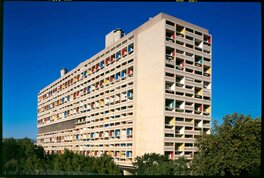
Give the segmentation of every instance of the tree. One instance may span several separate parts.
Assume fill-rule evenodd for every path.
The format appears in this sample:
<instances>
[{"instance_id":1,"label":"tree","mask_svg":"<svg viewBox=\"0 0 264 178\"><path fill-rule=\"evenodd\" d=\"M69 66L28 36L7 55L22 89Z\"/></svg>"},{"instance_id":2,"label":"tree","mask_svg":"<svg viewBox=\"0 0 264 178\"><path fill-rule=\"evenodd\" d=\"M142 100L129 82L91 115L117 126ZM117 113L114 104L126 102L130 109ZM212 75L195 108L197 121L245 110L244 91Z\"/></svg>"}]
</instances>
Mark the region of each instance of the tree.
<instances>
[{"instance_id":1,"label":"tree","mask_svg":"<svg viewBox=\"0 0 264 178\"><path fill-rule=\"evenodd\" d=\"M4 173L7 174L7 173L12 174L16 174L18 170L17 171L18 165L17 160L13 159L11 159L5 163L4 166Z\"/></svg>"},{"instance_id":2,"label":"tree","mask_svg":"<svg viewBox=\"0 0 264 178\"><path fill-rule=\"evenodd\" d=\"M169 174L174 171L168 171L168 169L172 167L168 166L172 163L171 162L167 156L154 153L147 153L140 157L136 157L136 162L132 164L135 166L137 175L169 175Z\"/></svg>"},{"instance_id":3,"label":"tree","mask_svg":"<svg viewBox=\"0 0 264 178\"><path fill-rule=\"evenodd\" d=\"M3 139L3 165L5 175L45 175L56 174L54 175L65 174L104 174L121 175L122 171L114 162L110 156L104 155L98 158L92 157L86 157L83 155L81 155L67 149L64 150L64 154L59 155L55 154L46 155L43 147L34 145L32 140L27 138L21 139L16 139L10 138L8 139Z\"/></svg>"},{"instance_id":4,"label":"tree","mask_svg":"<svg viewBox=\"0 0 264 178\"><path fill-rule=\"evenodd\" d=\"M235 113L231 115L226 115L223 119L223 125L218 126L216 121L211 135L203 135L197 140L197 144L199 151L197 155L196 154L194 158L191 165L192 173L194 175L217 176L219 175L224 176L236 175L237 176L260 175L261 141L261 118L253 119L249 116L245 116L242 114Z\"/></svg>"},{"instance_id":5,"label":"tree","mask_svg":"<svg viewBox=\"0 0 264 178\"><path fill-rule=\"evenodd\" d=\"M190 169L188 165L188 160L184 157L179 157L178 159L174 161L173 168L174 168L173 171L173 175L179 175L183 176L186 175L190 175Z\"/></svg>"}]
</instances>

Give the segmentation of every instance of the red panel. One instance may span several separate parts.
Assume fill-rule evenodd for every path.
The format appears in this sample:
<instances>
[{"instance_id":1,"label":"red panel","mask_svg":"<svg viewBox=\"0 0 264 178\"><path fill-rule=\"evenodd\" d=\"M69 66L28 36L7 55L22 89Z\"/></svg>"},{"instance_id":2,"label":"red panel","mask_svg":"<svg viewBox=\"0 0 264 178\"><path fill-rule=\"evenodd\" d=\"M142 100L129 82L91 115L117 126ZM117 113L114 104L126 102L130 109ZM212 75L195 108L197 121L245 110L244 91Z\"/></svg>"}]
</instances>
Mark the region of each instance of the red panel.
<instances>
[{"instance_id":1,"label":"red panel","mask_svg":"<svg viewBox=\"0 0 264 178\"><path fill-rule=\"evenodd\" d=\"M107 57L105 63L108 64L109 57L108 59Z\"/></svg>"},{"instance_id":2,"label":"red panel","mask_svg":"<svg viewBox=\"0 0 264 178\"><path fill-rule=\"evenodd\" d=\"M171 152L170 157L173 158L174 158L174 154L175 153Z\"/></svg>"}]
</instances>

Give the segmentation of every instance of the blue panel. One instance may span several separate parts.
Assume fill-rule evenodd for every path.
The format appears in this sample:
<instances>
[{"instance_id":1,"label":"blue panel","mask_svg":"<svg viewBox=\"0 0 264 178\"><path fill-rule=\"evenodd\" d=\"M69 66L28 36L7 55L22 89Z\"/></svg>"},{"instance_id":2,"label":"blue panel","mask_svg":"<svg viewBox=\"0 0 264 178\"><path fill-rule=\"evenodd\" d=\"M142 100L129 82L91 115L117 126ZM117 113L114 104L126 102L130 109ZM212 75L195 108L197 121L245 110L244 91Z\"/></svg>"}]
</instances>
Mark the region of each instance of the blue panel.
<instances>
[{"instance_id":1,"label":"blue panel","mask_svg":"<svg viewBox=\"0 0 264 178\"><path fill-rule=\"evenodd\" d=\"M119 53L116 53L116 59L118 59L120 55Z\"/></svg>"},{"instance_id":2,"label":"blue panel","mask_svg":"<svg viewBox=\"0 0 264 178\"><path fill-rule=\"evenodd\" d=\"M122 71L121 76L122 78L125 77L125 73L126 72Z\"/></svg>"},{"instance_id":3,"label":"blue panel","mask_svg":"<svg viewBox=\"0 0 264 178\"><path fill-rule=\"evenodd\" d=\"M116 75L116 80L118 80L120 75L118 72Z\"/></svg>"},{"instance_id":4,"label":"blue panel","mask_svg":"<svg viewBox=\"0 0 264 178\"><path fill-rule=\"evenodd\" d=\"M131 95L131 91L128 91L127 96L130 97Z\"/></svg>"},{"instance_id":5,"label":"blue panel","mask_svg":"<svg viewBox=\"0 0 264 178\"><path fill-rule=\"evenodd\" d=\"M128 49L128 51L129 53L133 51L133 48L129 46Z\"/></svg>"}]
</instances>

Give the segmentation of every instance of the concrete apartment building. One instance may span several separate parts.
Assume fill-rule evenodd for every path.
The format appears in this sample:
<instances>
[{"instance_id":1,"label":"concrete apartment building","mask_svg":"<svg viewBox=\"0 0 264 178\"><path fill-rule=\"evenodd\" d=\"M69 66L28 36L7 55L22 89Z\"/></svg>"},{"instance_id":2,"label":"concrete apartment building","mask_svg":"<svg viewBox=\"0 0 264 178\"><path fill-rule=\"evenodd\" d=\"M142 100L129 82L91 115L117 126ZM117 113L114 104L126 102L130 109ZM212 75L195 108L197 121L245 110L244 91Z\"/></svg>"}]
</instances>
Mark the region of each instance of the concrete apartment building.
<instances>
[{"instance_id":1,"label":"concrete apartment building","mask_svg":"<svg viewBox=\"0 0 264 178\"><path fill-rule=\"evenodd\" d=\"M172 160L184 156L189 159L198 151L194 145L195 139L201 132L210 133L211 111L211 105L212 37L206 29L200 27L168 15L161 13L126 35L120 28L106 35L106 48L68 72L65 68L61 70L61 77L40 91L38 95L38 130L37 143L43 146L47 153L63 153L64 148L89 156L99 156L104 153L111 155L116 163L126 166L130 166L135 157L152 152L168 155Z\"/></svg>"}]
</instances>

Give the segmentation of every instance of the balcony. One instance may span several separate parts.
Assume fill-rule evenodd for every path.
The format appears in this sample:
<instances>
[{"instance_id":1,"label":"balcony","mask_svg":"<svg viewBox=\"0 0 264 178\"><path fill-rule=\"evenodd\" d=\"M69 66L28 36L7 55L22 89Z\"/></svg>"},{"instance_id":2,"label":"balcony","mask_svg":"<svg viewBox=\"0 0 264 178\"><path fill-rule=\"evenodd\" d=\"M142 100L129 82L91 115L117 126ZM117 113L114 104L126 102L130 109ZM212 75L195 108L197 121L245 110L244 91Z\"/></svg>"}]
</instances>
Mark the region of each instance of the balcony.
<instances>
[{"instance_id":1,"label":"balcony","mask_svg":"<svg viewBox=\"0 0 264 178\"><path fill-rule=\"evenodd\" d=\"M132 100L133 98L133 90L129 90L128 89L127 94L128 99Z\"/></svg>"},{"instance_id":2,"label":"balcony","mask_svg":"<svg viewBox=\"0 0 264 178\"><path fill-rule=\"evenodd\" d=\"M174 31L173 31L166 29L166 41L168 41L174 43L175 41L175 35Z\"/></svg>"},{"instance_id":3,"label":"balcony","mask_svg":"<svg viewBox=\"0 0 264 178\"><path fill-rule=\"evenodd\" d=\"M202 51L203 45L203 41L199 39L195 39L195 49L201 51Z\"/></svg>"},{"instance_id":4,"label":"balcony","mask_svg":"<svg viewBox=\"0 0 264 178\"><path fill-rule=\"evenodd\" d=\"M203 124L203 121L201 120L195 120L195 123L194 124L195 128L202 128Z\"/></svg>"},{"instance_id":5,"label":"balcony","mask_svg":"<svg viewBox=\"0 0 264 178\"><path fill-rule=\"evenodd\" d=\"M167 128L172 129L175 123L175 121L174 117L168 116L166 116L165 119L165 128Z\"/></svg>"},{"instance_id":6,"label":"balcony","mask_svg":"<svg viewBox=\"0 0 264 178\"><path fill-rule=\"evenodd\" d=\"M210 77L211 73L211 68L209 66L205 66L205 64L203 70L204 72L204 76L209 77Z\"/></svg>"},{"instance_id":7,"label":"balcony","mask_svg":"<svg viewBox=\"0 0 264 178\"><path fill-rule=\"evenodd\" d=\"M165 89L166 93L172 93L173 95L175 88L175 86L174 82L172 82L166 81L165 84Z\"/></svg>"},{"instance_id":8,"label":"balcony","mask_svg":"<svg viewBox=\"0 0 264 178\"><path fill-rule=\"evenodd\" d=\"M175 106L175 101L171 99L166 99L165 102L165 110L168 111L173 111L173 110Z\"/></svg>"},{"instance_id":9,"label":"balcony","mask_svg":"<svg viewBox=\"0 0 264 178\"><path fill-rule=\"evenodd\" d=\"M184 151L185 148L184 143L175 143L175 150L178 151Z\"/></svg>"},{"instance_id":10,"label":"balcony","mask_svg":"<svg viewBox=\"0 0 264 178\"><path fill-rule=\"evenodd\" d=\"M176 27L176 35L180 37L184 37L185 33L185 27L177 24Z\"/></svg>"},{"instance_id":11,"label":"balcony","mask_svg":"<svg viewBox=\"0 0 264 178\"><path fill-rule=\"evenodd\" d=\"M201 114L203 109L202 104L195 103L195 114Z\"/></svg>"},{"instance_id":12,"label":"balcony","mask_svg":"<svg viewBox=\"0 0 264 178\"><path fill-rule=\"evenodd\" d=\"M196 66L201 67L202 65L203 60L202 56L195 55L195 64Z\"/></svg>"},{"instance_id":13,"label":"balcony","mask_svg":"<svg viewBox=\"0 0 264 178\"><path fill-rule=\"evenodd\" d=\"M209 82L204 81L204 83L203 88L209 91L211 88L211 83Z\"/></svg>"},{"instance_id":14,"label":"balcony","mask_svg":"<svg viewBox=\"0 0 264 178\"><path fill-rule=\"evenodd\" d=\"M203 93L202 88L196 87L195 88L195 98L200 98L201 100Z\"/></svg>"},{"instance_id":15,"label":"balcony","mask_svg":"<svg viewBox=\"0 0 264 178\"><path fill-rule=\"evenodd\" d=\"M177 75L176 78L176 86L179 87L183 87L184 85L184 76Z\"/></svg>"},{"instance_id":16,"label":"balcony","mask_svg":"<svg viewBox=\"0 0 264 178\"><path fill-rule=\"evenodd\" d=\"M203 107L204 111L203 109L203 114L209 116L211 111L211 106L209 105L204 104L204 109Z\"/></svg>"},{"instance_id":17,"label":"balcony","mask_svg":"<svg viewBox=\"0 0 264 178\"><path fill-rule=\"evenodd\" d=\"M115 61L115 55L113 55L115 54L111 55L110 59L110 63L114 63Z\"/></svg>"},{"instance_id":18,"label":"balcony","mask_svg":"<svg viewBox=\"0 0 264 178\"><path fill-rule=\"evenodd\" d=\"M117 51L119 52L116 52L116 57L115 55L117 61L118 60L121 58L121 51Z\"/></svg>"},{"instance_id":19,"label":"balcony","mask_svg":"<svg viewBox=\"0 0 264 178\"><path fill-rule=\"evenodd\" d=\"M183 70L184 66L184 60L180 58L176 58L176 69L181 70Z\"/></svg>"},{"instance_id":20,"label":"balcony","mask_svg":"<svg viewBox=\"0 0 264 178\"><path fill-rule=\"evenodd\" d=\"M127 97L126 92L122 92L121 95L121 99L122 103L124 101L126 101Z\"/></svg>"},{"instance_id":21,"label":"balcony","mask_svg":"<svg viewBox=\"0 0 264 178\"><path fill-rule=\"evenodd\" d=\"M128 52L129 54L133 53L134 49L134 44L133 43L129 45L128 46Z\"/></svg>"},{"instance_id":22,"label":"balcony","mask_svg":"<svg viewBox=\"0 0 264 178\"><path fill-rule=\"evenodd\" d=\"M122 57L125 57L127 54L127 48L123 48L122 51Z\"/></svg>"},{"instance_id":23,"label":"balcony","mask_svg":"<svg viewBox=\"0 0 264 178\"><path fill-rule=\"evenodd\" d=\"M121 79L125 79L126 77L126 70L123 70L121 73Z\"/></svg>"},{"instance_id":24,"label":"balcony","mask_svg":"<svg viewBox=\"0 0 264 178\"><path fill-rule=\"evenodd\" d=\"M209 129L210 125L210 121L205 121L204 119L203 124L203 126L206 127L208 127Z\"/></svg>"},{"instance_id":25,"label":"balcony","mask_svg":"<svg viewBox=\"0 0 264 178\"><path fill-rule=\"evenodd\" d=\"M176 106L175 111L178 112L184 112L184 101L182 101L176 100Z\"/></svg>"},{"instance_id":26,"label":"balcony","mask_svg":"<svg viewBox=\"0 0 264 178\"><path fill-rule=\"evenodd\" d=\"M205 45L211 46L211 36L206 34L204 34L204 36L203 40Z\"/></svg>"},{"instance_id":27,"label":"balcony","mask_svg":"<svg viewBox=\"0 0 264 178\"><path fill-rule=\"evenodd\" d=\"M129 77L132 77L133 75L133 67L129 67L131 68L128 68L127 73Z\"/></svg>"},{"instance_id":28,"label":"balcony","mask_svg":"<svg viewBox=\"0 0 264 178\"><path fill-rule=\"evenodd\" d=\"M170 47L166 47L166 56L165 54L166 60L170 62L174 60L175 53L175 49Z\"/></svg>"}]
</instances>

